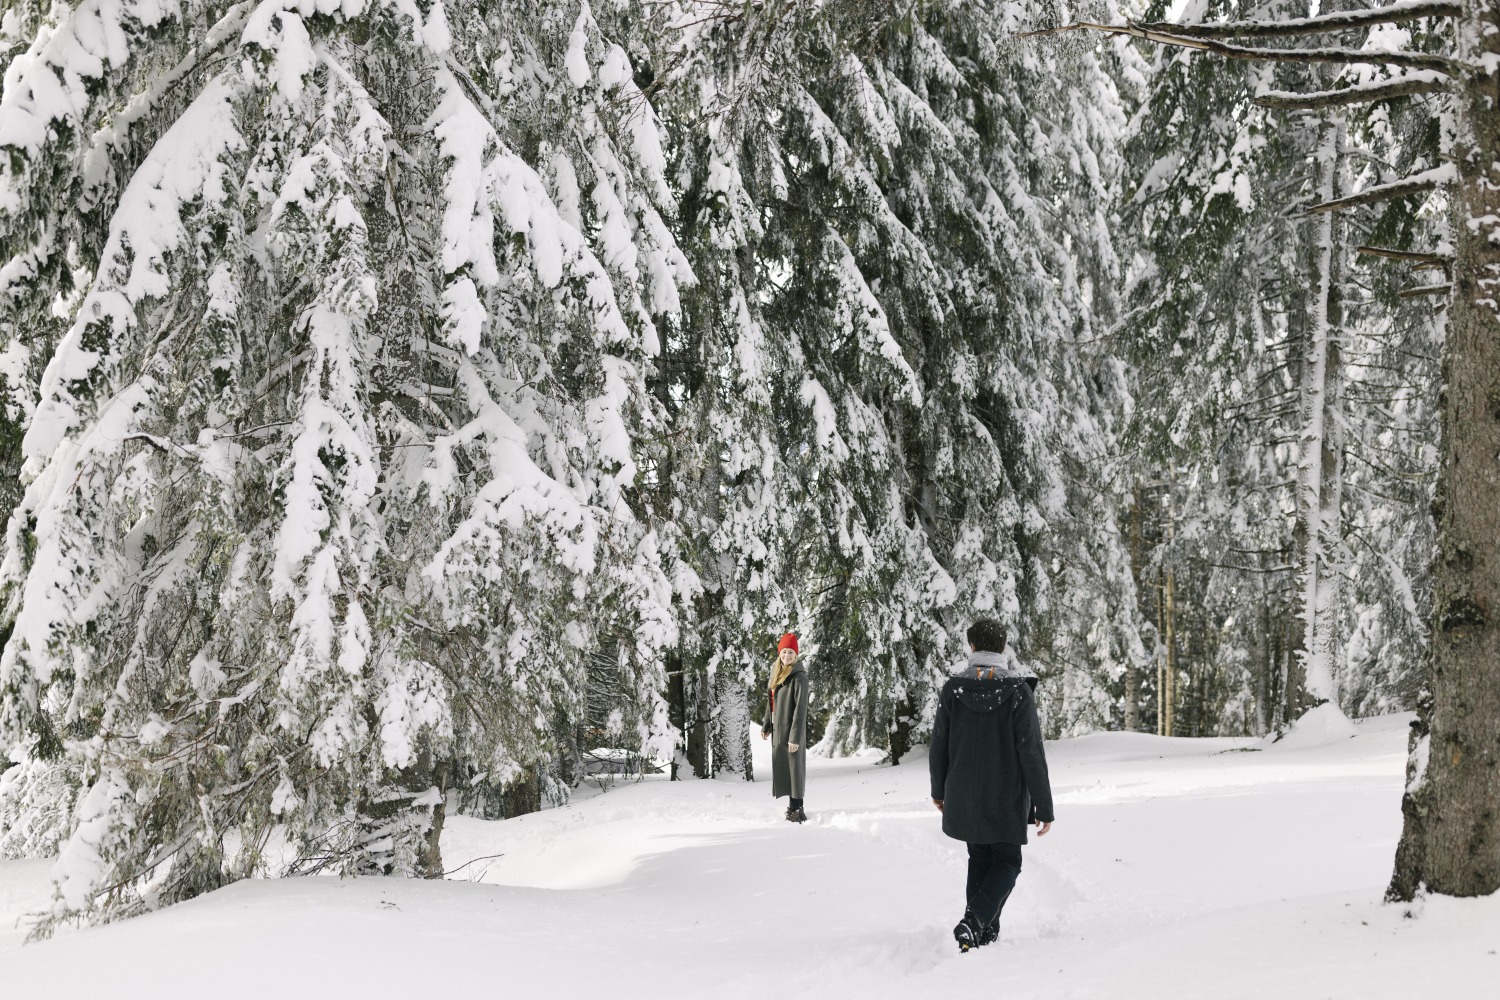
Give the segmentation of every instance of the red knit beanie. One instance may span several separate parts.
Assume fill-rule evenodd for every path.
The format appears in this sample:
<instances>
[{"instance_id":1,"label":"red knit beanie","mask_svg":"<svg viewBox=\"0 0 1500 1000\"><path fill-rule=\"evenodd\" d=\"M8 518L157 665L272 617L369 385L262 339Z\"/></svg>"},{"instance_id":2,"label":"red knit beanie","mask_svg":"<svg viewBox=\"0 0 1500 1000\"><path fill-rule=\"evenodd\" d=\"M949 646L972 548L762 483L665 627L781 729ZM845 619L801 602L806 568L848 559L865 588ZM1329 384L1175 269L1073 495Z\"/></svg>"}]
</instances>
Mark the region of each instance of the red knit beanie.
<instances>
[{"instance_id":1,"label":"red knit beanie","mask_svg":"<svg viewBox=\"0 0 1500 1000\"><path fill-rule=\"evenodd\" d=\"M798 638L794 633L786 633L781 638L777 646L778 653L784 649L789 649L799 653Z\"/></svg>"}]
</instances>

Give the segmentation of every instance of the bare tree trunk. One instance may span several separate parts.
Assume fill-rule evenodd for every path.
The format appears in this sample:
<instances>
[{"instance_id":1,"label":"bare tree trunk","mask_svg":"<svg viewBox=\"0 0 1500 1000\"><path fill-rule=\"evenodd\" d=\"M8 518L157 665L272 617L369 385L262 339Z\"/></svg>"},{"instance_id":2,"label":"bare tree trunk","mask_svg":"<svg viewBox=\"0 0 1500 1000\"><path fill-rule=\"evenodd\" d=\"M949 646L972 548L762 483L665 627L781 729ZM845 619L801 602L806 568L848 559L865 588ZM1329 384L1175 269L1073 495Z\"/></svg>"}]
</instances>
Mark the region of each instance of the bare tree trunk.
<instances>
[{"instance_id":1,"label":"bare tree trunk","mask_svg":"<svg viewBox=\"0 0 1500 1000\"><path fill-rule=\"evenodd\" d=\"M918 711L909 697L896 707L894 722L890 731L889 762L892 766L898 765L911 749L911 737L914 719Z\"/></svg>"},{"instance_id":2,"label":"bare tree trunk","mask_svg":"<svg viewBox=\"0 0 1500 1000\"><path fill-rule=\"evenodd\" d=\"M1342 380L1340 339L1342 335L1343 222L1340 213L1322 213L1310 220L1313 287L1301 360L1300 414L1302 429L1298 465L1296 541L1303 627L1298 683L1289 690L1288 718L1294 718L1311 705L1336 698L1333 663L1337 648L1341 577L1337 561L1341 545L1342 489ZM1315 201L1327 202L1341 195L1345 128L1342 119L1325 118L1319 123L1315 155Z\"/></svg>"},{"instance_id":3,"label":"bare tree trunk","mask_svg":"<svg viewBox=\"0 0 1500 1000\"><path fill-rule=\"evenodd\" d=\"M670 780L674 781L681 780L680 766L683 762L682 741L686 726L686 698L682 659L678 650L668 654L666 661L668 719L671 726L678 735L678 744L674 749L670 772Z\"/></svg>"},{"instance_id":4,"label":"bare tree trunk","mask_svg":"<svg viewBox=\"0 0 1500 1000\"><path fill-rule=\"evenodd\" d=\"M746 780L753 781L753 767L750 740L751 717L750 692L739 671L721 668L715 674L715 713L712 742L713 773L725 770L739 774Z\"/></svg>"},{"instance_id":5,"label":"bare tree trunk","mask_svg":"<svg viewBox=\"0 0 1500 1000\"><path fill-rule=\"evenodd\" d=\"M1165 646L1163 703L1165 714L1165 719L1163 735L1173 736L1175 732L1176 698L1176 680L1175 577L1174 568L1169 564L1165 572L1164 595ZM1173 508L1172 478L1169 474L1167 481L1166 532L1169 559L1175 558L1170 548L1175 534L1175 516Z\"/></svg>"},{"instance_id":6,"label":"bare tree trunk","mask_svg":"<svg viewBox=\"0 0 1500 1000\"><path fill-rule=\"evenodd\" d=\"M1263 572L1259 577L1261 595L1261 627L1257 638L1258 660L1254 722L1254 735L1264 735L1268 730L1268 710L1271 676L1274 669L1274 656L1271 635L1271 603ZM1263 556L1258 559L1263 568L1265 560Z\"/></svg>"},{"instance_id":7,"label":"bare tree trunk","mask_svg":"<svg viewBox=\"0 0 1500 1000\"><path fill-rule=\"evenodd\" d=\"M1495 67L1500 61L1500 1L1470 0L1459 29L1459 56L1471 69L1462 82L1455 156L1460 181L1453 194L1454 288L1444 362L1446 378L1439 487L1434 509L1438 534L1428 680L1413 728L1407 790L1403 800L1404 827L1388 895L1407 901L1422 889L1457 896L1487 895L1500 890L1500 627L1500 444L1500 317L1497 313L1497 284L1500 280L1500 108Z\"/></svg>"},{"instance_id":8,"label":"bare tree trunk","mask_svg":"<svg viewBox=\"0 0 1500 1000\"><path fill-rule=\"evenodd\" d=\"M434 769L434 778L440 797L433 810L431 823L419 859L419 869L424 878L439 879L444 876L444 864L441 852L441 839L445 820L447 792L451 767L449 762L445 761Z\"/></svg>"},{"instance_id":9,"label":"bare tree trunk","mask_svg":"<svg viewBox=\"0 0 1500 1000\"><path fill-rule=\"evenodd\" d=\"M1156 633L1156 731L1158 735L1167 735L1168 721L1167 673L1165 659L1165 646L1162 638L1165 633L1165 595L1164 576L1159 570L1157 583L1155 587L1157 628Z\"/></svg>"},{"instance_id":10,"label":"bare tree trunk","mask_svg":"<svg viewBox=\"0 0 1500 1000\"><path fill-rule=\"evenodd\" d=\"M685 679L685 706L689 714L685 735L686 757L694 776L701 779L711 777L710 743L709 736L712 710L711 685L702 672L697 671Z\"/></svg>"},{"instance_id":11,"label":"bare tree trunk","mask_svg":"<svg viewBox=\"0 0 1500 1000\"><path fill-rule=\"evenodd\" d=\"M1143 519L1141 487L1137 477L1134 488L1134 502L1130 513L1131 527L1131 563L1135 592L1139 596L1141 585L1141 562L1143 554ZM1124 704L1124 730L1133 732L1140 730L1139 671L1137 664L1130 662L1126 665Z\"/></svg>"}]
</instances>

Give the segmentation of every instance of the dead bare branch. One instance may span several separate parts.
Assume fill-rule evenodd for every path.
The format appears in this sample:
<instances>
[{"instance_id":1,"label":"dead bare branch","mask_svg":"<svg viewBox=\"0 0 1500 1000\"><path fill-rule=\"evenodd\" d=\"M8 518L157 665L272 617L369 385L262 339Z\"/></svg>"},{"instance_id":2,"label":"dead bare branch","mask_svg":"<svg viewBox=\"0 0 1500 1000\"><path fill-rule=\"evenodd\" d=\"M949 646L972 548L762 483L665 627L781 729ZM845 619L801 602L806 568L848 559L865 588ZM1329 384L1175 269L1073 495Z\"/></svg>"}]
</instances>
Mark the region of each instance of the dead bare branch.
<instances>
[{"instance_id":1,"label":"dead bare branch","mask_svg":"<svg viewBox=\"0 0 1500 1000\"><path fill-rule=\"evenodd\" d=\"M1314 111L1356 104L1371 103L1402 97L1446 91L1450 87L1447 80L1436 74L1428 76L1403 78L1380 84L1301 94L1288 92L1267 92L1252 98L1252 104L1273 110L1292 111Z\"/></svg>"},{"instance_id":2,"label":"dead bare branch","mask_svg":"<svg viewBox=\"0 0 1500 1000\"><path fill-rule=\"evenodd\" d=\"M1317 63L1329 63L1345 65L1377 65L1429 70L1455 77L1463 68L1459 62L1447 56L1425 53L1397 52L1380 52L1340 48L1281 49L1255 48L1228 44L1214 40L1188 37L1147 28L1133 22L1111 25L1088 22L1077 22L1054 28L1022 33L1021 37L1036 37L1078 31L1090 31L1134 37L1164 45L1188 48L1211 53L1226 58L1256 61Z\"/></svg>"}]
</instances>

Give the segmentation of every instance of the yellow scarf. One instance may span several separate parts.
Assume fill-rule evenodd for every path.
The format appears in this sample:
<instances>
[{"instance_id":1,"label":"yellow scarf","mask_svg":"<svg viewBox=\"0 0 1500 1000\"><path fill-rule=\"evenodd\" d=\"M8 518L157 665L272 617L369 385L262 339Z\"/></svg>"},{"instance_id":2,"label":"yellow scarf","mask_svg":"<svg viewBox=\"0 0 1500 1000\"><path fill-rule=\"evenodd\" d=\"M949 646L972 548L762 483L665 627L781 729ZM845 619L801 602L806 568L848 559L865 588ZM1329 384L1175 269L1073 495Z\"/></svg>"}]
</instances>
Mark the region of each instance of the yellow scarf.
<instances>
[{"instance_id":1,"label":"yellow scarf","mask_svg":"<svg viewBox=\"0 0 1500 1000\"><path fill-rule=\"evenodd\" d=\"M768 690L774 692L789 676L797 660L795 656L791 664L786 664L781 661L778 653L771 672L771 678Z\"/></svg>"}]
</instances>

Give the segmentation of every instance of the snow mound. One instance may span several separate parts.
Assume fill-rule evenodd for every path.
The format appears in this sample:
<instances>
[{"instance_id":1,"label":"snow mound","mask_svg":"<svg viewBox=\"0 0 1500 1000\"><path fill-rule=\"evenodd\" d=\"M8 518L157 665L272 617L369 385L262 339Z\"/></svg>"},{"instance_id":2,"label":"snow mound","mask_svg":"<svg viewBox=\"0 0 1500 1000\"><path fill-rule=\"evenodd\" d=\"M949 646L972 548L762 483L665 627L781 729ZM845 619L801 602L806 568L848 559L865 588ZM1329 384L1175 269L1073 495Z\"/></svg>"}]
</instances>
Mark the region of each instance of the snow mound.
<instances>
[{"instance_id":1,"label":"snow mound","mask_svg":"<svg viewBox=\"0 0 1500 1000\"><path fill-rule=\"evenodd\" d=\"M1335 703L1327 702L1308 711L1279 737L1268 737L1279 749L1306 748L1326 745L1359 735L1358 726L1342 712Z\"/></svg>"}]
</instances>

